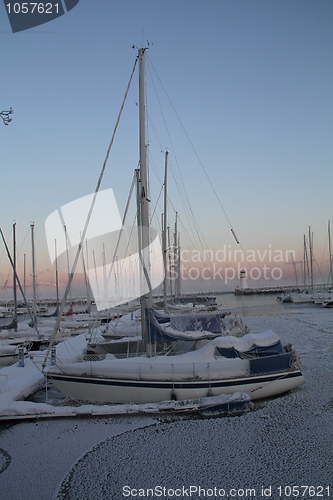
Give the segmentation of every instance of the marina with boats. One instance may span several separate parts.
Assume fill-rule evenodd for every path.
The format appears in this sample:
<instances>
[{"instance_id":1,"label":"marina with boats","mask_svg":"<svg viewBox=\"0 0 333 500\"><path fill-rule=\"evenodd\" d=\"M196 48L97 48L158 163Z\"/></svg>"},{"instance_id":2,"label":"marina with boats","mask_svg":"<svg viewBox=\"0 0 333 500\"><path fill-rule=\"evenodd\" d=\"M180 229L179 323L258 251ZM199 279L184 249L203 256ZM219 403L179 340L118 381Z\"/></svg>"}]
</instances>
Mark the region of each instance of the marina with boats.
<instances>
[{"instance_id":1,"label":"marina with boats","mask_svg":"<svg viewBox=\"0 0 333 500\"><path fill-rule=\"evenodd\" d=\"M332 496L333 442L333 309L331 303L333 286L330 223L332 219L332 85L333 11L331 1L275 2L106 2L63 1L36 5L24 2L6 2L4 15L0 16L2 38L5 42L2 89L1 152L2 178L0 236L0 455L1 500L119 500L123 498L237 498L306 499Z\"/></svg>"},{"instance_id":2,"label":"marina with boats","mask_svg":"<svg viewBox=\"0 0 333 500\"><path fill-rule=\"evenodd\" d=\"M12 379L11 388L16 387L16 399L9 402L10 391L1 394L0 402L7 398L7 404L1 406L2 448L13 457L10 466L2 476L2 485L18 495L24 483L30 494L39 482L41 466L51 469L56 457L61 457L54 476L42 485L45 499L58 490L64 480L63 492L68 483L64 479L71 470L71 491L80 497L83 481L89 498L94 498L105 474L101 473L103 463L113 468L112 485L117 481L115 486L106 485L116 499L119 484L123 484L124 471L134 477L132 459L141 464L142 450L155 458L164 449L162 460L180 467L185 460L178 455L185 446L189 449L186 467L190 467L194 455L193 479L199 469L206 472L208 449L213 455L210 462L217 474L222 464L215 458L221 450L221 440L229 453L235 470L240 459L233 458L233 453L239 454L242 460L245 454L252 471L246 476L250 485L253 472L253 454L265 454L260 474L264 472L274 456L282 457L285 478L297 450L298 473L307 474L314 478L323 477L329 483L332 456L331 443L327 433L331 423L332 356L331 341L333 330L331 311L311 304L300 305L280 304L271 294L241 297L225 294L216 300L237 310L251 330L269 329L276 332L284 344L290 341L296 346L304 365L302 370L306 383L283 396L251 402L229 399L230 411L213 412L209 414L197 411L200 402L171 401L157 404L129 405L88 405L70 401L49 384L48 389L42 388L32 397L19 395L19 382ZM316 459L299 462L299 454L307 458L309 449L314 453L320 446L322 464ZM23 380L25 370L30 370L28 361L25 368L16 366L3 369L8 376L9 368ZM133 484L141 486L140 477L151 477L144 464L133 480ZM198 442L207 444L203 453L198 453ZM59 358L64 355L60 343L57 347ZM14 479L24 477L17 488ZM265 448L258 447L258 442L265 442ZM234 404L243 405L240 409L234 409ZM27 388L29 372L24 381ZM287 480L292 481L294 470ZM265 480L269 484L270 471ZM281 442L285 447L279 452ZM129 464L128 449L131 457Z\"/></svg>"},{"instance_id":3,"label":"marina with boats","mask_svg":"<svg viewBox=\"0 0 333 500\"><path fill-rule=\"evenodd\" d=\"M76 0L38 4L6 1L1 21L1 36L5 44L2 72L1 174L0 267L0 454L1 500L119 500L123 498L237 498L306 499L332 496L333 442L333 360L332 255L328 222L332 217L332 85L333 11L331 1L227 2L87 2Z\"/></svg>"},{"instance_id":4,"label":"marina with boats","mask_svg":"<svg viewBox=\"0 0 333 500\"><path fill-rule=\"evenodd\" d=\"M134 68L139 65L140 162L134 176L137 186L138 255L136 280L141 285L140 300L129 301L118 310L114 293L115 287L110 285L117 260L120 232L111 264L102 266L99 278L103 278L94 289L95 309L91 310L91 304L79 314L74 314L72 301L69 302L69 294L75 271L88 231L95 204L99 202L100 178L95 193L89 199L89 208L83 227L76 228L80 236L65 292L54 313L37 316L35 296L31 311L27 300L25 304L31 320L7 329L10 333L4 340L13 347L16 343L18 360L22 373L35 357L34 352L38 343L44 357L43 361L35 364L38 374L36 384L51 382L59 391L72 400L87 405L132 404L136 405L157 404L167 401L185 401L209 398L217 398L216 405L222 405L221 396L229 398L231 394L238 394L241 401L258 400L277 396L298 388L304 381L297 354L290 343L283 344L278 336L270 330L252 333L238 318L229 318L230 312L217 307L214 297L195 295L181 296L179 287L175 294L177 300L168 301L166 274L166 222L164 218L161 248L150 240L150 226L145 128L145 100L144 85L145 49L139 49ZM152 261L164 263L164 281L163 308L159 310L153 299L154 275L151 268ZM10 376L4 372L2 394L9 393ZM134 267L133 255L122 260ZM152 253L153 244L159 255L154 261ZM22 290L14 265L15 280ZM30 354L25 366L26 349ZM10 416L10 410L4 409L5 415ZM175 248L180 245L175 237ZM233 238L238 241L232 229Z\"/></svg>"},{"instance_id":5,"label":"marina with boats","mask_svg":"<svg viewBox=\"0 0 333 500\"><path fill-rule=\"evenodd\" d=\"M0 420L22 420L26 419L89 416L98 416L154 413L161 414L165 412L178 413L184 411L197 412L202 397L186 401L173 399L156 403L123 403L119 404L107 403L89 403L70 399L60 393L42 371L46 350L26 353L20 363L19 357L11 366L1 368ZM243 319L248 331L266 330L266 341L274 336L272 330L277 332L284 346L289 341L298 347L303 365L302 373L307 383L299 386L296 391L306 392L309 374L307 368L309 353L301 347L301 338L303 346L308 344L308 331L312 324L322 325L321 330L329 336L332 328L332 320L331 311L312 304L291 305L277 302L275 296L267 295L240 297L225 294L217 297L217 302L228 304L231 313L238 312L237 317ZM52 355L48 364L50 368L81 359L89 359L92 366L107 357L106 353L97 355L93 354L87 355L88 331L70 337L53 348ZM222 415L226 410L229 397L241 412L249 408L248 387L246 391L217 397ZM244 346L249 335L240 337L230 336L214 338L221 348L220 340L225 339L229 344L228 351L234 354L235 346L238 353L245 353ZM138 359L135 353L132 363ZM235 314L225 317L226 321ZM206 341L207 345L213 341ZM288 334L289 329L292 334Z\"/></svg>"}]
</instances>

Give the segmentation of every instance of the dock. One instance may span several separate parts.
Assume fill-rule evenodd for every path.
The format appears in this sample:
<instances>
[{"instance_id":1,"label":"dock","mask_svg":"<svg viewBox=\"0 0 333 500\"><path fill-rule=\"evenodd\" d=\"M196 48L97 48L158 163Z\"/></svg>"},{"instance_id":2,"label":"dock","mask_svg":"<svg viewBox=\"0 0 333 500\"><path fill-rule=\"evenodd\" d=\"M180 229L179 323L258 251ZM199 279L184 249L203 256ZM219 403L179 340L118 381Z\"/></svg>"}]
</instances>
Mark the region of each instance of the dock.
<instances>
[{"instance_id":1,"label":"dock","mask_svg":"<svg viewBox=\"0 0 333 500\"><path fill-rule=\"evenodd\" d=\"M305 288L301 285L289 285L287 286L263 287L252 288L250 287L246 288L242 288L238 287L234 290L234 295L245 295L264 294L271 294L294 293L299 293ZM325 291L330 290L330 285L327 283L320 283L313 286L314 292L321 291Z\"/></svg>"}]
</instances>

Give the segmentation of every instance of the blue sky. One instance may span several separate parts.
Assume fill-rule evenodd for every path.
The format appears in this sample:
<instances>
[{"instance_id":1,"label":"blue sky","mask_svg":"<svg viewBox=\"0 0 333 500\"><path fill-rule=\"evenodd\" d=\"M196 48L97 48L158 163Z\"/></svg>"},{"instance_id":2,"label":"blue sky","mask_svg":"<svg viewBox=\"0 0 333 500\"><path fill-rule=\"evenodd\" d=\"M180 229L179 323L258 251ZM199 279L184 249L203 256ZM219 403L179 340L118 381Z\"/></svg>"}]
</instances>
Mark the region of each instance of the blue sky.
<instances>
[{"instance_id":1,"label":"blue sky","mask_svg":"<svg viewBox=\"0 0 333 500\"><path fill-rule=\"evenodd\" d=\"M21 263L28 240L30 222L35 223L39 273L50 266L46 249L44 223L49 214L62 205L94 191L136 54L131 45L138 47L151 43L147 52L148 135L151 160L151 199L156 201L160 190L164 164L163 150L170 150L170 223L174 224L173 208L179 212L183 244L194 248L196 243L187 242L186 233L200 228L207 247L216 251L226 245L236 246L229 229L231 223L244 250L293 249L301 259L304 232L313 229L316 260L322 269L327 265L327 220L333 220L332 192L333 188L333 3L329 0L232 0L181 0L137 1L81 0L74 9L60 18L36 28L12 34L4 6L0 4L1 76L1 109L14 108L13 122L7 127L0 125L2 187L0 225L6 237L11 239L11 224L16 221ZM137 80L135 76L102 188L113 188L120 210L124 208L133 173L138 161L138 138ZM197 226L191 230L178 189L183 181ZM6 280L6 256L0 250L1 282Z\"/></svg>"}]
</instances>

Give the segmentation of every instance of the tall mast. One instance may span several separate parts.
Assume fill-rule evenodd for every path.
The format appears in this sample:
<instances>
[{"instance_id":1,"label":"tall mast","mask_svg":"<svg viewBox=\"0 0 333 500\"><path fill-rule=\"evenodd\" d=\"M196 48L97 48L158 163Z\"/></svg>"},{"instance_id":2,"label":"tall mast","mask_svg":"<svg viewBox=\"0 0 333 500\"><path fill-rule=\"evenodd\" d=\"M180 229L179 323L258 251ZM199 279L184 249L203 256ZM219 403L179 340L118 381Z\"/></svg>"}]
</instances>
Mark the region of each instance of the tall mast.
<instances>
[{"instance_id":1,"label":"tall mast","mask_svg":"<svg viewBox=\"0 0 333 500\"><path fill-rule=\"evenodd\" d=\"M314 294L313 277L313 234L311 233L311 229L309 225L309 241L310 259L310 273L311 291L312 295Z\"/></svg>"},{"instance_id":2,"label":"tall mast","mask_svg":"<svg viewBox=\"0 0 333 500\"><path fill-rule=\"evenodd\" d=\"M13 273L13 290L14 308L14 312L15 332L17 332L17 291L16 270L16 223L13 223L13 262L14 266Z\"/></svg>"},{"instance_id":3,"label":"tall mast","mask_svg":"<svg viewBox=\"0 0 333 500\"><path fill-rule=\"evenodd\" d=\"M163 257L164 271L163 294L163 298L164 310L167 311L167 177L168 155L168 151L165 151L165 162L164 185L164 207L162 231L162 247Z\"/></svg>"},{"instance_id":4,"label":"tall mast","mask_svg":"<svg viewBox=\"0 0 333 500\"><path fill-rule=\"evenodd\" d=\"M87 303L87 307L86 309L88 313L90 313L91 305L90 295L89 288L88 279L86 270L88 267L88 256L87 243L87 239L86 242L86 249L87 261L87 265L85 262L83 248L82 251L82 264L83 268L84 276L86 291Z\"/></svg>"},{"instance_id":5,"label":"tall mast","mask_svg":"<svg viewBox=\"0 0 333 500\"><path fill-rule=\"evenodd\" d=\"M298 282L298 278L297 274L296 263L293 256L293 255L292 251L290 254L292 259L294 269L296 284L297 289L299 285Z\"/></svg>"},{"instance_id":6,"label":"tall mast","mask_svg":"<svg viewBox=\"0 0 333 500\"><path fill-rule=\"evenodd\" d=\"M141 239L139 236L139 242L141 242L141 248L139 249L141 257L141 263L144 274L144 279L147 283L150 290L150 283L149 272L150 268L149 261L149 210L148 187L146 148L145 117L145 47L138 50L139 66L139 136L140 158L140 181L139 192L140 214L140 225L139 230L141 233ZM146 346L146 352L148 357L153 356L153 345L150 338L150 333L146 327L146 319L148 316L148 311L152 306L152 302L151 291L146 294L141 296L141 313L142 333Z\"/></svg>"},{"instance_id":7,"label":"tall mast","mask_svg":"<svg viewBox=\"0 0 333 500\"><path fill-rule=\"evenodd\" d=\"M147 167L146 150L145 116L145 63L145 49L139 49L139 118L140 164L140 173L141 191L140 195L141 215L141 226L148 228L149 226L149 214L148 205L149 201L147 197L148 193ZM149 246L149 237L145 234L144 234L146 242L143 239L143 248L146 248L145 242Z\"/></svg>"},{"instance_id":8,"label":"tall mast","mask_svg":"<svg viewBox=\"0 0 333 500\"><path fill-rule=\"evenodd\" d=\"M329 275L329 281L328 279L329 283L331 279L331 285L333 290L333 279L332 260L332 255L331 240L330 225L330 221L328 221L328 234L329 252L329 264L330 268Z\"/></svg>"},{"instance_id":9,"label":"tall mast","mask_svg":"<svg viewBox=\"0 0 333 500\"><path fill-rule=\"evenodd\" d=\"M31 313L31 311L29 305L27 301L18 276L15 268L14 263L7 244L2 230L0 227L0 234L4 243L7 255L13 270L15 274L16 282L19 288L23 298L25 304L28 310L28 313L30 317L31 321L34 325L37 333L39 334L37 327L37 324L34 324L34 319Z\"/></svg>"},{"instance_id":10,"label":"tall mast","mask_svg":"<svg viewBox=\"0 0 333 500\"><path fill-rule=\"evenodd\" d=\"M173 285L172 287L173 279L173 274L172 269L173 269L171 257L171 250L170 250L172 245L171 242L170 232L170 228L168 225L167 230L167 245L169 249L168 255L168 259L169 269L168 267L169 272L168 274L169 280L169 284L170 296L172 299L173 291Z\"/></svg>"},{"instance_id":11,"label":"tall mast","mask_svg":"<svg viewBox=\"0 0 333 500\"><path fill-rule=\"evenodd\" d=\"M176 212L175 219L174 239L173 252L173 271L174 271L173 275L175 278L175 299L179 299L178 284L178 212Z\"/></svg>"},{"instance_id":12,"label":"tall mast","mask_svg":"<svg viewBox=\"0 0 333 500\"><path fill-rule=\"evenodd\" d=\"M68 280L69 282L71 273L70 272L69 257L68 238L66 225L64 223L64 232L65 236L66 252L67 270ZM72 306L72 300L71 289L71 285L69 288L70 303Z\"/></svg>"},{"instance_id":13,"label":"tall mast","mask_svg":"<svg viewBox=\"0 0 333 500\"><path fill-rule=\"evenodd\" d=\"M24 258L23 271L24 278L23 282L23 286L24 294L26 294L26 254L24 254Z\"/></svg>"},{"instance_id":14,"label":"tall mast","mask_svg":"<svg viewBox=\"0 0 333 500\"><path fill-rule=\"evenodd\" d=\"M32 254L32 269L33 289L33 310L32 312L35 326L37 323L36 300L36 284L35 263L35 252L34 231L34 225L32 222L31 227L31 234Z\"/></svg>"},{"instance_id":15,"label":"tall mast","mask_svg":"<svg viewBox=\"0 0 333 500\"><path fill-rule=\"evenodd\" d=\"M178 298L180 298L181 292L181 254L180 237L180 233L178 233L178 249L177 268L177 290Z\"/></svg>"},{"instance_id":16,"label":"tall mast","mask_svg":"<svg viewBox=\"0 0 333 500\"><path fill-rule=\"evenodd\" d=\"M58 277L58 273L57 248L57 241L55 238L55 270L56 288L56 308L58 308L59 304L59 288Z\"/></svg>"},{"instance_id":17,"label":"tall mast","mask_svg":"<svg viewBox=\"0 0 333 500\"><path fill-rule=\"evenodd\" d=\"M304 262L303 274L304 276L304 292L308 291L307 290L307 282L306 277L307 273L306 272L308 269L308 257L307 252L306 237L304 233L303 237L303 241L304 257L303 256Z\"/></svg>"}]
</instances>

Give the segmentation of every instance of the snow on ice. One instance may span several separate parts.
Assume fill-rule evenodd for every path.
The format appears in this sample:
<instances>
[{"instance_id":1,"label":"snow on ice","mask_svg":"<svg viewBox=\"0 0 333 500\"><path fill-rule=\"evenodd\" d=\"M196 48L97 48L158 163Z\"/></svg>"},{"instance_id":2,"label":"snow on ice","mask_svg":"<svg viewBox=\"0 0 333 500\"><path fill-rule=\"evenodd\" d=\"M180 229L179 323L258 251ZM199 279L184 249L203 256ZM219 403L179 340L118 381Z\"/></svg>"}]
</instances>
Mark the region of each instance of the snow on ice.
<instances>
[{"instance_id":1,"label":"snow on ice","mask_svg":"<svg viewBox=\"0 0 333 500\"><path fill-rule=\"evenodd\" d=\"M244 318L244 322L254 331L273 330L285 344L291 342L302 359L306 383L297 390L279 398L257 403L252 411L234 417L204 418L174 415L162 416L151 415L141 416L128 415L108 417L23 421L14 425L3 423L0 436L1 500L26 499L42 500L51 499L109 499L138 498L138 492L161 498L176 498L176 492L184 492L183 498L203 498L204 491L212 498L223 498L215 495L224 491L226 496L232 490L244 497L247 490L263 498L263 490L274 499L282 498L287 486L308 485L318 489L306 491L302 498L313 498L313 492L322 492L321 497L333 496L332 472L333 468L333 376L333 310L312 307L283 306L270 315L257 314Z\"/></svg>"}]
</instances>

